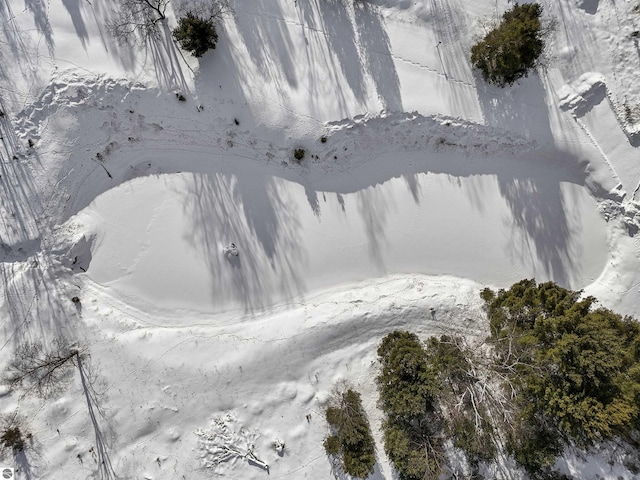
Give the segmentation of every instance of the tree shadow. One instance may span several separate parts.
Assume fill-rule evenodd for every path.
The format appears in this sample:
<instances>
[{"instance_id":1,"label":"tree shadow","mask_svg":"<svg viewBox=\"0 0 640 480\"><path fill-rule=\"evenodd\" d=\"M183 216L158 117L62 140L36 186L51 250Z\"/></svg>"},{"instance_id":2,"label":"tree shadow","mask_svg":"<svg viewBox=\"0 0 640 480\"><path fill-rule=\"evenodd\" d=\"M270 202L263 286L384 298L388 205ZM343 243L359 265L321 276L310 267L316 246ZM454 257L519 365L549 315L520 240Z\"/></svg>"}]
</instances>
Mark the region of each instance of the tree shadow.
<instances>
[{"instance_id":1,"label":"tree shadow","mask_svg":"<svg viewBox=\"0 0 640 480\"><path fill-rule=\"evenodd\" d=\"M11 2L0 2L0 22L3 36L7 43L3 42L3 47L0 51L0 74L5 81L9 82L10 87L13 87L17 83L15 76L20 76L25 79L28 84L35 83L39 74L32 58L28 55L24 55L24 52L30 51L31 43L27 35L18 28L15 19L17 15L12 8ZM8 113L6 104L22 103L23 99L19 92L14 88L8 88L4 88L2 94L3 112ZM6 64L15 66L10 72L6 72ZM12 60L7 59L9 52L13 58ZM9 102L4 102L5 98L9 98Z\"/></svg>"},{"instance_id":2,"label":"tree shadow","mask_svg":"<svg viewBox=\"0 0 640 480\"><path fill-rule=\"evenodd\" d=\"M16 136L15 129L7 113L0 120L0 186L0 208L3 213L0 217L4 238L0 240L5 245L27 244L39 238L40 234L36 220L41 211L41 203L34 182L31 165L34 160L39 163L39 158L36 151L26 145ZM6 113L4 101L0 100L0 108Z\"/></svg>"},{"instance_id":3,"label":"tree shadow","mask_svg":"<svg viewBox=\"0 0 640 480\"><path fill-rule=\"evenodd\" d=\"M31 465L29 459L28 459L24 450L21 450L14 453L14 458L19 467L17 470L18 473L23 475L25 480L30 480L34 479Z\"/></svg>"},{"instance_id":4,"label":"tree shadow","mask_svg":"<svg viewBox=\"0 0 640 480\"><path fill-rule=\"evenodd\" d=\"M393 199L381 195L379 190L372 187L358 191L357 195L358 213L363 222L368 241L367 246L371 260L382 274L387 273L383 252L387 249L388 243L385 232L385 228L393 203Z\"/></svg>"},{"instance_id":5,"label":"tree shadow","mask_svg":"<svg viewBox=\"0 0 640 480\"><path fill-rule=\"evenodd\" d=\"M55 46L53 34L49 20L48 13L48 2L45 0L24 0L26 8L32 13L36 27L44 37L50 55L54 56Z\"/></svg>"},{"instance_id":6,"label":"tree shadow","mask_svg":"<svg viewBox=\"0 0 640 480\"><path fill-rule=\"evenodd\" d=\"M322 45L325 41L329 54L324 53L325 62L333 68L327 69L327 73L334 72L335 68L330 53L335 53L339 68L342 73L355 97L361 103L365 103L367 96L366 81L358 47L358 40L352 17L352 13L348 2L338 1L298 0L296 5L302 16L301 21L312 28L316 28L324 34L320 35L315 31L316 36L310 48L315 48L318 53L311 56L321 55L323 51ZM336 94L341 95L344 103L344 94L336 88ZM333 79L337 84L340 79Z\"/></svg>"},{"instance_id":7,"label":"tree shadow","mask_svg":"<svg viewBox=\"0 0 640 480\"><path fill-rule=\"evenodd\" d=\"M165 20L159 24L157 38L150 38L147 43L151 58L152 65L154 66L156 78L161 87L166 90L177 90L183 92L188 91L188 87L183 70L183 63L186 63L179 56L178 48L174 43L171 31Z\"/></svg>"},{"instance_id":8,"label":"tree shadow","mask_svg":"<svg viewBox=\"0 0 640 480\"><path fill-rule=\"evenodd\" d=\"M83 391L87 405L90 420L94 430L95 436L95 447L94 452L97 465L97 477L101 480L113 480L117 478L110 459L109 450L110 446L101 427L99 418L106 421L105 413L101 408L97 392L93 389L92 375L79 354L76 358Z\"/></svg>"},{"instance_id":9,"label":"tree shadow","mask_svg":"<svg viewBox=\"0 0 640 480\"><path fill-rule=\"evenodd\" d=\"M62 0L62 5L69 15L76 35L85 52L90 42L95 38L99 39L105 52L125 69L130 71L139 67L138 61L151 63L155 69L157 83L168 90L179 88L186 90L179 54L172 40L170 30L164 21L159 27L157 38L151 42L141 42L131 39L115 38L108 33L105 26L112 20L116 18L123 7L119 2L91 2L84 0ZM20 68L20 75L26 84L40 86L50 72L40 67L39 61L25 53L37 50L43 37L50 57L55 58L55 34L50 23L47 0L25 0L25 11L31 12L39 38L20 28L15 19L18 15L11 7L10 2L1 2L0 9L1 28L9 48L4 49L12 53L16 65ZM9 77L0 64L0 73L8 81L14 84L16 79ZM16 94L11 88L5 94ZM92 30L97 30L98 35L92 35ZM16 72L10 72L14 77Z\"/></svg>"},{"instance_id":10,"label":"tree shadow","mask_svg":"<svg viewBox=\"0 0 640 480\"><path fill-rule=\"evenodd\" d=\"M133 70L134 68L142 47L136 48L128 43L115 38L106 31L105 26L107 25L118 16L121 6L118 2L90 2L77 0L83 6L80 9L80 19L74 21L74 27L78 23L86 26L82 17L83 9L90 8L93 22L99 33L100 40L105 51L110 53L111 57L120 63L121 66L127 70ZM80 26L75 30L80 37L84 31ZM72 14L70 9L70 15L76 15L76 13ZM65 1L71 2L74 0L66 0Z\"/></svg>"},{"instance_id":11,"label":"tree shadow","mask_svg":"<svg viewBox=\"0 0 640 480\"><path fill-rule=\"evenodd\" d=\"M542 262L547 276L562 285L571 285L571 279L566 272L575 270L575 258L581 258L581 252L574 251L568 240L574 236L569 227L570 223L567 217L570 213L566 207L565 201L558 184L541 179L525 178L513 178L503 175L498 175L498 183L500 191L511 210L512 240L509 244L509 252L514 259L537 257Z\"/></svg>"},{"instance_id":12,"label":"tree shadow","mask_svg":"<svg viewBox=\"0 0 640 480\"><path fill-rule=\"evenodd\" d=\"M390 51L390 44L382 16L376 7L364 2L357 2L353 7L349 2L337 1L300 0L295 3L295 16L283 0L267 2L259 1L251 5L251 11L240 1L236 0L234 26L240 38L234 47L233 62L236 76L244 88L251 89L262 83L272 86L279 103L286 109L292 100L288 92L302 92L312 115L322 114L322 104L328 99L334 103L342 115L352 115L350 102L359 107L370 104L375 95L388 111L402 111L399 80Z\"/></svg>"},{"instance_id":13,"label":"tree shadow","mask_svg":"<svg viewBox=\"0 0 640 480\"><path fill-rule=\"evenodd\" d=\"M289 30L289 24L283 20L284 12L279 1L272 1L267 4L259 1L255 3L256 14L249 14L243 10L243 1L236 0L232 2L233 10L239 13L234 18L235 24L251 60L265 80L276 84L279 92L283 90L282 80L286 82L289 87L296 87L298 83L296 68L291 57L294 47L294 43Z\"/></svg>"},{"instance_id":14,"label":"tree shadow","mask_svg":"<svg viewBox=\"0 0 640 480\"><path fill-rule=\"evenodd\" d=\"M534 71L514 84L503 88L492 85L483 80L477 71L475 77L479 101L486 125L510 132L516 133L528 139L533 139L550 144L554 144L554 137L550 126L549 111L546 100L547 96L544 86L538 72Z\"/></svg>"},{"instance_id":15,"label":"tree shadow","mask_svg":"<svg viewBox=\"0 0 640 480\"><path fill-rule=\"evenodd\" d=\"M298 267L304 263L299 243L299 226L294 206L287 201L287 194L280 189L276 180L272 177L236 172L235 176L218 174L214 175L193 174L190 179L188 192L177 192L183 196L185 213L191 220L194 230L188 233L189 241L204 254L211 276L212 297L217 298L232 299L242 305L245 312L250 313L273 303L273 298L288 299L304 294L304 280L299 276ZM239 256L228 260L223 253L224 246L234 241L238 245Z\"/></svg>"},{"instance_id":16,"label":"tree shadow","mask_svg":"<svg viewBox=\"0 0 640 480\"><path fill-rule=\"evenodd\" d=\"M69 319L74 317L62 303L59 294L55 289L56 283L56 275L31 262L0 263L0 270L4 300L0 307L8 320L3 326L5 341L0 345L2 349L10 342L17 345L36 338L49 339L62 336L67 337L74 330L74 325Z\"/></svg>"},{"instance_id":17,"label":"tree shadow","mask_svg":"<svg viewBox=\"0 0 640 480\"><path fill-rule=\"evenodd\" d=\"M42 249L42 230L41 223L45 206L35 184L33 167L41 162L37 150L22 145L22 141L17 137L9 115L5 114L0 120L0 278L2 284L3 300L1 307L9 321L3 324L6 339L5 346L10 340L15 344L23 342L31 337L48 338L62 335L70 329L65 310L55 290L56 280L49 267L43 264ZM0 100L0 107L4 112L5 104Z\"/></svg>"},{"instance_id":18,"label":"tree shadow","mask_svg":"<svg viewBox=\"0 0 640 480\"><path fill-rule=\"evenodd\" d=\"M382 16L375 7L366 2L354 2L355 22L358 34L359 43L362 53L365 68L369 73L376 87L376 90L385 110L393 112L399 112L403 110L399 78L391 55L390 42Z\"/></svg>"},{"instance_id":19,"label":"tree shadow","mask_svg":"<svg viewBox=\"0 0 640 480\"><path fill-rule=\"evenodd\" d=\"M499 172L497 177L500 190L511 210L515 229L527 233L526 237L522 236L518 246L512 243L512 255L517 256L533 250L528 242L532 242L538 257L543 263L549 276L562 285L569 285L571 280L566 273L572 269L581 252L572 252L568 239L572 237L567 216L571 214L566 207L558 182L546 177L544 172L537 168L530 170L536 173L535 177L526 177L509 175L505 172ZM550 145L556 143L551 128L544 86L538 72L532 72L529 76L520 80L514 85L501 88L488 84L476 75L478 93L486 124ZM577 166L577 160L558 151L553 153L560 162L566 161L568 166ZM594 92L594 99L599 96L601 101L604 96ZM588 102L590 109L593 102ZM537 161L531 157L530 161Z\"/></svg>"},{"instance_id":20,"label":"tree shadow","mask_svg":"<svg viewBox=\"0 0 640 480\"><path fill-rule=\"evenodd\" d=\"M85 4L87 0L62 0L63 5L69 14L76 33L84 49L86 50L86 46L88 39L88 34L87 30L80 7L81 4Z\"/></svg>"}]
</instances>

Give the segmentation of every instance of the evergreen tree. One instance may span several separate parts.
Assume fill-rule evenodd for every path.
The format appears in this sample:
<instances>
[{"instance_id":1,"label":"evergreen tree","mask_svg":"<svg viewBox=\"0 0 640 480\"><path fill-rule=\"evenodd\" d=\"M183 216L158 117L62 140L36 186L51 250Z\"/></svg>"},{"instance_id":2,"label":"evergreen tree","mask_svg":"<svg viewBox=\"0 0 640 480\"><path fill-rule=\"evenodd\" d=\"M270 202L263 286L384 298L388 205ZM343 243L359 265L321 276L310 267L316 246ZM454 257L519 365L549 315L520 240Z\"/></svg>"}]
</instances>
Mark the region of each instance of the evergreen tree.
<instances>
[{"instance_id":1,"label":"evergreen tree","mask_svg":"<svg viewBox=\"0 0 640 480\"><path fill-rule=\"evenodd\" d=\"M495 347L498 369L510 377L512 385L517 389L517 400L520 406L520 422L511 438L511 450L518 461L532 470L550 465L561 450L561 443L570 443L587 448L600 441L620 437L631 439L636 436L640 427L640 326L634 319L622 317L604 308L593 309L594 297L580 298L582 293L564 289L551 282L537 285L534 280L523 280L506 291L493 292L487 289L481 294L487 305L491 327L491 340Z\"/></svg>"},{"instance_id":2,"label":"evergreen tree","mask_svg":"<svg viewBox=\"0 0 640 480\"><path fill-rule=\"evenodd\" d=\"M377 380L380 394L380 403L387 420L383 423L385 451L397 470L401 480L416 480L435 479L439 477L444 459L441 437L441 419L433 404L439 387L433 371L428 364L426 351L416 335L405 331L393 331L382 340L377 352L382 368Z\"/></svg>"},{"instance_id":3,"label":"evergreen tree","mask_svg":"<svg viewBox=\"0 0 640 480\"><path fill-rule=\"evenodd\" d=\"M474 66L481 70L483 78L487 81L502 86L513 83L520 78L527 75L529 70L535 66L537 60L544 50L545 43L543 31L540 20L542 8L538 3L526 3L516 5L510 10L504 13L500 24L486 35L482 40L472 47L471 54L471 61Z\"/></svg>"},{"instance_id":4,"label":"evergreen tree","mask_svg":"<svg viewBox=\"0 0 640 480\"><path fill-rule=\"evenodd\" d=\"M172 32L175 39L179 44L181 48L191 53L197 58L201 57L210 49L215 49L218 40L218 36L212 19L206 19L196 15L191 12L187 12L185 16L179 19L178 25Z\"/></svg>"},{"instance_id":5,"label":"evergreen tree","mask_svg":"<svg viewBox=\"0 0 640 480\"><path fill-rule=\"evenodd\" d=\"M325 412L326 418L334 433L325 440L324 444L325 450L329 456L341 457L341 465L344 472L354 477L365 478L374 472L375 460L375 445L367 418L362 406L360 394L351 389L336 393Z\"/></svg>"}]
</instances>

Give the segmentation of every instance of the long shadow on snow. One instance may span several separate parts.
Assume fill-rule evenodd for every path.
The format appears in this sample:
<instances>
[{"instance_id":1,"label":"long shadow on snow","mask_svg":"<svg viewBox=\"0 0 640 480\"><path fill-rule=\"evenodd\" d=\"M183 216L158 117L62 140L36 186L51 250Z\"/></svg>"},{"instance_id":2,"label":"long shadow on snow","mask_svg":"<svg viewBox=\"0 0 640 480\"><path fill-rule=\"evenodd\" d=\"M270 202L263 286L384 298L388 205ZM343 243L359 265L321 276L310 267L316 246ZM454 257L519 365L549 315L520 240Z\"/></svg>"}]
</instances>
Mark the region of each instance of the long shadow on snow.
<instances>
[{"instance_id":1,"label":"long shadow on snow","mask_svg":"<svg viewBox=\"0 0 640 480\"><path fill-rule=\"evenodd\" d=\"M50 55L54 56L55 46L53 34L49 20L48 13L49 4L44 0L25 0L25 6L33 15L35 26L43 35Z\"/></svg>"},{"instance_id":2,"label":"long shadow on snow","mask_svg":"<svg viewBox=\"0 0 640 480\"><path fill-rule=\"evenodd\" d=\"M78 39L85 50L92 38L89 34L89 25L92 24L99 33L98 37L105 51L109 53L110 57L117 61L127 70L133 69L140 56L148 54L144 46L127 44L107 33L105 26L118 15L121 5L117 2L90 2L82 0L61 0L69 15ZM20 76L29 84L35 84L35 78L43 72L39 72L27 52L38 50L39 39L34 39L20 30L14 19L23 12L16 13L11 7L10 2L0 2L0 16L2 32L13 56L20 71ZM43 0L24 0L26 11L31 12L37 30L44 39L50 55L55 57L55 39L49 18L47 1ZM159 84L164 85L167 70L166 65L156 71ZM9 77L0 64L0 75L13 86L16 78ZM160 58L156 55L152 61L165 64L172 56L166 53ZM16 95L14 91L5 89L4 94ZM162 34L159 43L166 43ZM11 75L15 76L16 72L12 70ZM20 104L25 100L19 97ZM158 49L157 45L152 48Z\"/></svg>"},{"instance_id":3,"label":"long shadow on snow","mask_svg":"<svg viewBox=\"0 0 640 480\"><path fill-rule=\"evenodd\" d=\"M538 72L534 71L514 84L503 88L486 83L476 71L475 79L478 96L486 125L516 133L526 138L552 144L554 139L550 126L549 110L546 100L547 94Z\"/></svg>"},{"instance_id":4,"label":"long shadow on snow","mask_svg":"<svg viewBox=\"0 0 640 480\"><path fill-rule=\"evenodd\" d=\"M275 82L280 92L287 86L295 88L298 84L296 69L291 56L295 46L289 30L289 25L284 19L284 13L279 1L255 2L256 13L246 11L243 7L247 5L244 2L237 0L231 3L236 13L234 20L250 58L265 81ZM260 85L259 79L251 79L248 84ZM283 79L287 85L282 84Z\"/></svg>"},{"instance_id":5,"label":"long shadow on snow","mask_svg":"<svg viewBox=\"0 0 640 480\"><path fill-rule=\"evenodd\" d=\"M571 252L568 241L571 235L566 216L570 214L565 207L558 183L535 164L532 169L536 174L530 178L504 175L507 172L498 172L497 176L501 193L507 202L513 214L514 227L526 233L528 237L519 246L512 244L512 255L517 256L524 253L533 254L528 238L532 242L550 277L566 287L570 281L566 273L574 266L573 256L581 252ZM550 125L549 111L546 100L546 92L538 72L532 72L529 76L520 80L513 85L502 88L488 84L477 74L476 83L479 98L486 124L490 126L518 133L528 139L534 139L542 143L553 144L554 138ZM574 159L566 159L569 165L576 163Z\"/></svg>"},{"instance_id":6,"label":"long shadow on snow","mask_svg":"<svg viewBox=\"0 0 640 480\"><path fill-rule=\"evenodd\" d=\"M106 422L106 417L105 413L101 408L101 404L98 395L93 386L92 376L88 369L87 365L78 357L76 357L83 391L87 405L90 420L94 430L95 438L95 460L97 464L97 478L101 480L113 480L117 478L110 459L109 450L109 440L105 438L104 429L100 426L100 417Z\"/></svg>"},{"instance_id":7,"label":"long shadow on snow","mask_svg":"<svg viewBox=\"0 0 640 480\"><path fill-rule=\"evenodd\" d=\"M299 226L290 205L278 190L273 178L239 173L235 176L194 174L192 180L193 190L186 192L181 192L184 196L185 215L192 219L194 230L191 235L194 246L202 251L211 273L215 297L234 298L242 302L245 312L250 313L269 305L275 290L283 298L290 298L304 293L304 280L297 274L295 266L301 262L299 244ZM225 257L222 253L223 246L240 239L246 239L239 257ZM220 272L229 270L227 263L231 265L231 273L224 277ZM265 271L273 273L270 278L263 278ZM256 243L249 248L249 239L256 239Z\"/></svg>"},{"instance_id":8,"label":"long shadow on snow","mask_svg":"<svg viewBox=\"0 0 640 480\"><path fill-rule=\"evenodd\" d=\"M148 40L148 50L151 54L151 62L155 70L156 78L163 89L169 90L178 90L184 92L188 89L182 68L181 60L178 56L178 52L177 47L173 41L172 34L166 22L160 22L158 29L158 36Z\"/></svg>"},{"instance_id":9,"label":"long shadow on snow","mask_svg":"<svg viewBox=\"0 0 640 480\"><path fill-rule=\"evenodd\" d=\"M467 24L469 20L463 3L459 0L431 0L430 4L433 28L437 41L441 43L436 47L442 62L443 72L448 79L464 83L473 83L472 71L469 59L470 53L469 36Z\"/></svg>"},{"instance_id":10,"label":"long shadow on snow","mask_svg":"<svg viewBox=\"0 0 640 480\"><path fill-rule=\"evenodd\" d=\"M0 120L0 280L2 286L3 300L0 306L6 320L2 325L5 341L0 345L2 349L12 341L13 345L29 340L65 336L71 331L68 312L55 289L56 283L55 276L41 262L41 224L46 207L35 185L34 174L41 162L37 150L25 147L17 136L9 115L5 115ZM0 101L0 107L4 112L4 103Z\"/></svg>"},{"instance_id":11,"label":"long shadow on snow","mask_svg":"<svg viewBox=\"0 0 640 480\"><path fill-rule=\"evenodd\" d=\"M77 35L84 49L86 50L86 45L88 38L88 33L81 9L83 5L89 2L82 2L79 0L62 0L63 5L68 12Z\"/></svg>"},{"instance_id":12,"label":"long shadow on snow","mask_svg":"<svg viewBox=\"0 0 640 480\"><path fill-rule=\"evenodd\" d=\"M400 89L400 83L391 54L390 43L382 17L375 7L366 2L355 2L355 22L365 67L370 74L376 87L379 97L387 111L396 112L403 111Z\"/></svg>"},{"instance_id":13,"label":"long shadow on snow","mask_svg":"<svg viewBox=\"0 0 640 480\"><path fill-rule=\"evenodd\" d=\"M343 92L344 86L336 75L338 68L346 80L350 91L358 103L365 105L369 95L366 88L366 73L370 75L381 101L388 111L402 111L399 79L390 52L390 43L382 17L375 7L366 3L358 4L353 10L343 2L317 2L313 0L297 0L298 23L288 20L280 2L255 3L256 13L249 14L242 10L243 5L240 1L236 6L235 24L253 65L236 64L243 55L233 55L235 75L245 88L252 88L265 82L275 84L281 103L289 104L287 90L303 88L298 71L308 71L308 97L313 111L321 107L315 99L320 98L337 102L343 115L348 115L347 97ZM294 38L299 30L304 39L303 51L299 50ZM294 64L299 61L302 54L307 65L306 69Z\"/></svg>"},{"instance_id":14,"label":"long shadow on snow","mask_svg":"<svg viewBox=\"0 0 640 480\"><path fill-rule=\"evenodd\" d=\"M356 99L361 103L365 102L367 97L365 76L357 45L358 40L354 25L351 19L352 13L348 3L339 0L331 2L312 0L299 0L296 5L302 17L300 22L313 28L309 33L312 37L310 43L307 39L308 47L311 51L309 61L311 62L322 57L327 64L326 74L334 77L330 80L337 86L340 82L335 76L336 67L333 63L331 53L335 54L339 67ZM316 83L326 84L327 78L309 78L312 85L310 93L313 97ZM341 97L341 102L344 106L346 100L341 89L336 88L335 93ZM346 110L346 105L342 108Z\"/></svg>"}]
</instances>

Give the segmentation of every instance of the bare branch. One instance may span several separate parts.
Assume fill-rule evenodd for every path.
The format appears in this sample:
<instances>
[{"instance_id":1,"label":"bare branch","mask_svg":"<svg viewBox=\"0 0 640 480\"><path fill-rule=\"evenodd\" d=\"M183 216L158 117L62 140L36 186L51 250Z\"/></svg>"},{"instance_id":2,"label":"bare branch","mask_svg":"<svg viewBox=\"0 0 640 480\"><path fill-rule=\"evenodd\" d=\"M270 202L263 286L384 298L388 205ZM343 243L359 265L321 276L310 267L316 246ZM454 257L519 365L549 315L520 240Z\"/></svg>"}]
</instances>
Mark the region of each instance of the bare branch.
<instances>
[{"instance_id":1,"label":"bare branch","mask_svg":"<svg viewBox=\"0 0 640 480\"><path fill-rule=\"evenodd\" d=\"M188 13L203 19L212 20L219 20L228 15L233 14L233 10L230 4L229 0L196 0L182 6L180 7L179 16L184 16Z\"/></svg>"},{"instance_id":2,"label":"bare branch","mask_svg":"<svg viewBox=\"0 0 640 480\"><path fill-rule=\"evenodd\" d=\"M108 22L106 26L108 31L118 42L132 44L141 43L145 44L149 41L157 38L159 34L158 25L162 22L166 20L166 10L170 0L116 0L119 5L119 10L114 19Z\"/></svg>"},{"instance_id":3,"label":"bare branch","mask_svg":"<svg viewBox=\"0 0 640 480\"><path fill-rule=\"evenodd\" d=\"M41 397L46 397L57 392L63 388L70 373L74 366L77 366L77 360L82 353L77 347L60 338L54 341L48 350L40 342L26 343L18 347L14 353L14 358L9 362L4 379L13 389L19 386L27 387L27 391L35 390Z\"/></svg>"}]
</instances>

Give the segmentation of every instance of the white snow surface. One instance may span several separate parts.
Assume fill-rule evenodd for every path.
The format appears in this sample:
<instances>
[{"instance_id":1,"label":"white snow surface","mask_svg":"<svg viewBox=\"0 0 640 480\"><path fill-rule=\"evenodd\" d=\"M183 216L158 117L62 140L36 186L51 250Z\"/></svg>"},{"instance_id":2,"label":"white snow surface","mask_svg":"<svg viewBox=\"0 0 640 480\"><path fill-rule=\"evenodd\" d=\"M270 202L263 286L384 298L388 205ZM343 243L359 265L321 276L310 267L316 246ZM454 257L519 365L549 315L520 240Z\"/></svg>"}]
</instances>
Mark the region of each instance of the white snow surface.
<instances>
[{"instance_id":1,"label":"white snow surface","mask_svg":"<svg viewBox=\"0 0 640 480\"><path fill-rule=\"evenodd\" d=\"M78 221L95 226L96 243L87 275L97 283L108 286L133 303L140 301L161 308L218 312L232 310L251 312L336 285L397 273L450 274L484 283L511 284L523 278L554 279L579 290L597 278L607 260L606 225L585 189L570 183L549 183L539 180L553 172L553 165L541 164L544 174L539 178L512 178L486 174L461 177L445 174L414 174L412 188L400 177L351 193L324 192L268 175L261 175L258 169L237 168L235 175L173 174L135 179L98 197L82 214ZM237 242L241 256L230 258L224 252L229 241ZM360 169L353 169L352 175L357 178Z\"/></svg>"},{"instance_id":2,"label":"white snow surface","mask_svg":"<svg viewBox=\"0 0 640 480\"><path fill-rule=\"evenodd\" d=\"M0 465L17 468L17 478L182 479L329 479L334 477L321 444L328 431L322 411L335 382L348 381L361 391L377 442L376 480L395 478L382 447L376 388L376 345L389 330L408 329L423 338L451 332L478 341L488 334L479 291L486 286L505 288L523 278L551 280L594 296L618 313L640 316L640 219L638 212L640 106L638 36L640 17L633 2L612 3L594 0L543 2L546 17L557 21L545 66L505 90L486 85L471 68L468 51L491 21L510 6L505 2L344 1L276 0L232 1L235 12L219 25L220 45L199 60L177 51L167 27L149 49L120 46L105 30L118 4L93 0L7 1L0 3L0 97L1 101L0 248L2 339L0 357L3 366L19 343L65 336L88 347L90 378L74 373L62 395L45 400L4 389L0 393L0 414L17 416L34 439L24 455L1 457ZM586 458L568 455L557 467L581 479L638 478L605 450ZM510 465L500 465L487 478L524 478ZM168 28L189 0L174 0L169 8ZM224 255L230 242L238 245L239 256ZM295 148L306 150L301 163L292 157Z\"/></svg>"}]
</instances>

